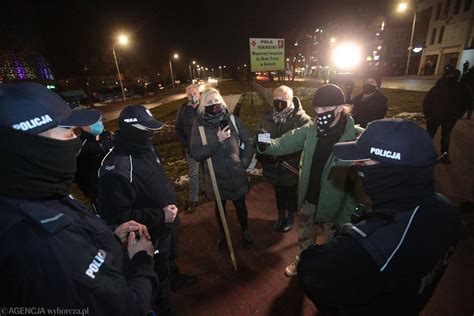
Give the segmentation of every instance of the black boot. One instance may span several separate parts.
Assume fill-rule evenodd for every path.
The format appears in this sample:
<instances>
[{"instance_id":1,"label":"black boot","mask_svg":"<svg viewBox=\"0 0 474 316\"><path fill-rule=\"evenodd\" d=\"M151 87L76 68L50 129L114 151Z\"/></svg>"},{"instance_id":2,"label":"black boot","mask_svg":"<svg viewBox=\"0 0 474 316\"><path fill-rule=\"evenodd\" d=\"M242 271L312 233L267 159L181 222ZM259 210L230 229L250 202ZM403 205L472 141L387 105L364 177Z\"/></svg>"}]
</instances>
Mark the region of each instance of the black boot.
<instances>
[{"instance_id":1,"label":"black boot","mask_svg":"<svg viewBox=\"0 0 474 316\"><path fill-rule=\"evenodd\" d=\"M253 244L253 240L250 234L247 229L246 229L242 231L242 238L244 242L245 245L249 245Z\"/></svg>"},{"instance_id":2,"label":"black boot","mask_svg":"<svg viewBox=\"0 0 474 316\"><path fill-rule=\"evenodd\" d=\"M292 229L294 221L294 212L289 212L284 227L282 229L283 232L288 232Z\"/></svg>"},{"instance_id":3,"label":"black boot","mask_svg":"<svg viewBox=\"0 0 474 316\"><path fill-rule=\"evenodd\" d=\"M273 227L275 231L281 231L283 228L285 224L286 219L285 216L285 210L278 210L278 218Z\"/></svg>"}]
</instances>

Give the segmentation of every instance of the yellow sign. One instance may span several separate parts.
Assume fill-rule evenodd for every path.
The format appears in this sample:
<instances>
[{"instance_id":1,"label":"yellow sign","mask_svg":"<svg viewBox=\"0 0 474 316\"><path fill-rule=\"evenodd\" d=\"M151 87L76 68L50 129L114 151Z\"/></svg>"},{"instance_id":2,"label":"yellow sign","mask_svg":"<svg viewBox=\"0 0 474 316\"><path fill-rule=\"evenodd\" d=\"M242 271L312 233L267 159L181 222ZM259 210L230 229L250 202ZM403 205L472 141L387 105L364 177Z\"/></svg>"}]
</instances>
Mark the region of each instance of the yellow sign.
<instances>
[{"instance_id":1,"label":"yellow sign","mask_svg":"<svg viewBox=\"0 0 474 316\"><path fill-rule=\"evenodd\" d=\"M251 38L249 40L250 50L251 72L263 71L267 71L284 70L285 59L285 55L284 51L285 47L285 43L284 39Z\"/></svg>"}]
</instances>

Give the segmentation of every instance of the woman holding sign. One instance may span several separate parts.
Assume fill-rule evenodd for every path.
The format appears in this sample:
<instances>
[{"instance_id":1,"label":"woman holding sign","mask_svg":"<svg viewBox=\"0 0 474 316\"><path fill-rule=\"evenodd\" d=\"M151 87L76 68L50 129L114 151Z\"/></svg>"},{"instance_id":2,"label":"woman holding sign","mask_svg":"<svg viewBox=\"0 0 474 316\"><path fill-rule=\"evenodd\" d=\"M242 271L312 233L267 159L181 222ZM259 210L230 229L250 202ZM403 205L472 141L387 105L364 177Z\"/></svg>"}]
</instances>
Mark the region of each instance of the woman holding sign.
<instances>
[{"instance_id":1,"label":"woman holding sign","mask_svg":"<svg viewBox=\"0 0 474 316\"><path fill-rule=\"evenodd\" d=\"M273 227L277 231L289 232L293 226L294 216L298 208L297 192L298 176L298 166L301 154L301 150L294 153L282 156L257 155L257 159L261 162L263 169L263 175L266 181L270 182L274 187L278 214L278 218ZM271 110L263 115L257 127L260 130L265 130L268 134L269 138L277 138L289 131L309 123L311 119L306 113L302 107L299 98L293 96L293 90L287 86L283 85L274 90L273 99L273 106Z\"/></svg>"},{"instance_id":2,"label":"woman holding sign","mask_svg":"<svg viewBox=\"0 0 474 316\"><path fill-rule=\"evenodd\" d=\"M250 185L247 178L246 170L250 163L255 152L254 143L252 137L239 118L230 114L224 101L218 90L209 87L201 95L200 102L197 112L197 117L192 130L190 149L192 157L197 161L201 162L211 158L218 189L224 208L226 200L232 200L236 210L242 233L242 238L245 244L252 244L253 240L248 230L248 213L244 197L248 193ZM209 167L205 163L205 185L208 199L215 199L215 193L211 184ZM216 201L216 215L219 226L219 238L218 243L220 247L225 245L225 238L223 225L218 210L218 206ZM204 131L202 137L199 131L201 126Z\"/></svg>"}]
</instances>

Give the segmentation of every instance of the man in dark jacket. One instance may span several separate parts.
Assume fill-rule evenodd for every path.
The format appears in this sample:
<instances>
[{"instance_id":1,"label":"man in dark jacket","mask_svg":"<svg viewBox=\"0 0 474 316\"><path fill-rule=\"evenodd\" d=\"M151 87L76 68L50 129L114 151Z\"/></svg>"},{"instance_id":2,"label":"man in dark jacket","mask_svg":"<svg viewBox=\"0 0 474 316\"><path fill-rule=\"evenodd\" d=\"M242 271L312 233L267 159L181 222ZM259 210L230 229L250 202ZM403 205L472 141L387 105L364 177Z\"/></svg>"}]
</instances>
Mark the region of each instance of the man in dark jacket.
<instances>
[{"instance_id":1,"label":"man in dark jacket","mask_svg":"<svg viewBox=\"0 0 474 316\"><path fill-rule=\"evenodd\" d=\"M274 225L274 229L278 231L288 232L292 229L293 225L294 216L298 209L297 189L301 151L278 157L277 156L261 155L256 156L262 165L264 178L274 186L278 214L278 218ZM310 122L311 120L302 107L299 99L293 96L293 90L285 85L275 88L272 111L265 113L257 126L257 130L266 130L274 140L289 131L302 126Z\"/></svg>"},{"instance_id":2,"label":"man in dark jacket","mask_svg":"<svg viewBox=\"0 0 474 316\"><path fill-rule=\"evenodd\" d=\"M199 173L200 163L193 159L193 158L190 154L190 147L192 128L196 118L197 108L198 108L200 95L199 88L195 85L190 85L186 87L186 92L188 101L181 106L177 114L175 127L176 135L183 147L186 153L186 157L188 165L189 187L189 203L185 213L193 213L198 202L199 186Z\"/></svg>"},{"instance_id":3,"label":"man in dark jacket","mask_svg":"<svg viewBox=\"0 0 474 316\"><path fill-rule=\"evenodd\" d=\"M375 120L384 118L387 112L387 98L380 92L381 80L379 76L375 74L369 74L367 77L362 88L363 92L348 103L353 104L352 113L355 124L359 124L362 128L366 127L368 123Z\"/></svg>"},{"instance_id":4,"label":"man in dark jacket","mask_svg":"<svg viewBox=\"0 0 474 316\"><path fill-rule=\"evenodd\" d=\"M373 201L373 210L360 217L357 223L343 225L328 244L321 246L313 246L302 252L298 270L299 279L309 297L323 315L417 315L428 302L442 276L454 249L460 233L461 221L459 210L443 196L435 192L433 166L437 160L437 155L429 135L414 122L398 119L385 119L372 122L356 141L334 144L334 155L342 161L353 161L361 177L364 189Z\"/></svg>"},{"instance_id":5,"label":"man in dark jacket","mask_svg":"<svg viewBox=\"0 0 474 316\"><path fill-rule=\"evenodd\" d=\"M95 315L148 315L153 293L158 285L153 266L153 249L146 227L135 222L128 222L117 227L114 232L99 218L69 194L76 169L76 157L81 147L81 142L75 135L73 127L91 125L100 119L100 112L93 110L71 111L68 104L42 85L33 83L0 84L0 145L2 149L0 168L0 222L0 270L2 281L0 285L2 314L16 314L15 310L19 308L34 307L36 311L51 309L76 309L81 313ZM121 242L127 245L128 255L124 250Z\"/></svg>"},{"instance_id":6,"label":"man in dark jacket","mask_svg":"<svg viewBox=\"0 0 474 316\"><path fill-rule=\"evenodd\" d=\"M98 181L98 171L105 156L113 146L113 134L107 131L104 131L104 126L101 120L91 125L82 127L82 132L80 136L82 143L82 147L78 157L77 158L77 170L75 178L75 182L77 182L81 191L90 201L92 209L97 213Z\"/></svg>"},{"instance_id":7,"label":"man in dark jacket","mask_svg":"<svg viewBox=\"0 0 474 316\"><path fill-rule=\"evenodd\" d=\"M156 154L152 144L152 138L155 131L163 127L163 123L154 119L150 111L141 105L132 105L123 109L118 119L119 129L114 141L115 146L105 158L99 171L99 214L110 224L115 224L127 220L136 220L146 225L154 243L159 250L159 254L155 255L155 268L161 284L156 302L156 308L160 315L175 315L175 308L170 299L169 279L170 275L170 258L173 254L172 243L172 238L175 234L176 226L175 219L177 212L175 192Z\"/></svg>"},{"instance_id":8,"label":"man in dark jacket","mask_svg":"<svg viewBox=\"0 0 474 316\"><path fill-rule=\"evenodd\" d=\"M441 126L441 153L449 153L450 135L457 121L465 112L469 103L473 101L466 86L458 82L461 72L457 69L453 68L449 68L437 82L435 86L428 92L423 102L423 110L426 121L426 128L431 137L434 137L439 127ZM448 155L443 158L443 162L450 163L450 159Z\"/></svg>"}]
</instances>

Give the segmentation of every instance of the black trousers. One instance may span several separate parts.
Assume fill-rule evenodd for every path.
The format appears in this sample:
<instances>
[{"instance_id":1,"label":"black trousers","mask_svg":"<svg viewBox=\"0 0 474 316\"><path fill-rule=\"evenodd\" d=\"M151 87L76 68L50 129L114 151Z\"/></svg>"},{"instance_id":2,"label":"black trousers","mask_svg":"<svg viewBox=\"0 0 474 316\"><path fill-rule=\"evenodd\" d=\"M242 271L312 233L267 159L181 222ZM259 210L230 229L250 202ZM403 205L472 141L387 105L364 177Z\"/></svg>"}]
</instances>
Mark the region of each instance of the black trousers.
<instances>
[{"instance_id":1,"label":"black trousers","mask_svg":"<svg viewBox=\"0 0 474 316\"><path fill-rule=\"evenodd\" d=\"M245 202L245 196L241 198L242 199L232 201L236 209L238 220L240 224L241 228L242 231L247 230L248 224L248 211ZM215 203L215 212L219 227L220 231L222 232L224 231L222 222L220 216L217 204L217 200ZM226 207L226 200L222 200L222 204L224 208L224 212L226 212L225 205Z\"/></svg>"},{"instance_id":2,"label":"black trousers","mask_svg":"<svg viewBox=\"0 0 474 316\"><path fill-rule=\"evenodd\" d=\"M287 210L293 213L297 211L297 206L298 202L297 197L297 185L287 186L280 186L274 185L275 194L277 207L278 210Z\"/></svg>"},{"instance_id":3,"label":"black trousers","mask_svg":"<svg viewBox=\"0 0 474 316\"><path fill-rule=\"evenodd\" d=\"M154 265L159 281L159 286L156 298L153 305L154 309L158 312L159 315L174 315L176 312L175 307L171 300L170 289L170 275L175 264L176 253L177 249L177 227L178 222L171 223L167 223L157 235L157 239L158 241L156 247L160 252L154 256Z\"/></svg>"},{"instance_id":4,"label":"black trousers","mask_svg":"<svg viewBox=\"0 0 474 316\"><path fill-rule=\"evenodd\" d=\"M445 152L449 152L450 137L457 120L455 119L449 119L445 121L441 121L432 119L428 119L426 124L427 131L433 139L439 127L441 126L441 143L440 141L441 149L441 153Z\"/></svg>"}]
</instances>

